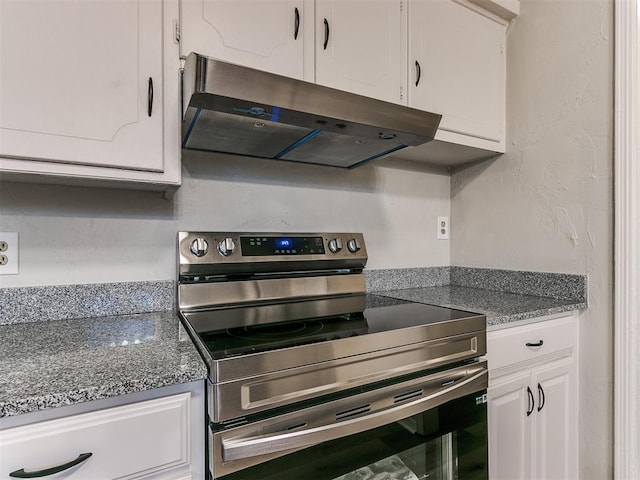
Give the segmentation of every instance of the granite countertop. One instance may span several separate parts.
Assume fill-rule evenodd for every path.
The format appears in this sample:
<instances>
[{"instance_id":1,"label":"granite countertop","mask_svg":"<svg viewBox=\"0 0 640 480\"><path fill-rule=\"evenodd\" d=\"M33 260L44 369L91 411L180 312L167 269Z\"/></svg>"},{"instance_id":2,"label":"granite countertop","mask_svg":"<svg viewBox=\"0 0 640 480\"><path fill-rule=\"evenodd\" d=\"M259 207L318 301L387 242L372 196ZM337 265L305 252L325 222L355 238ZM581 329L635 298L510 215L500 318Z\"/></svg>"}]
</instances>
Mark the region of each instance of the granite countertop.
<instances>
[{"instance_id":1,"label":"granite countertop","mask_svg":"<svg viewBox=\"0 0 640 480\"><path fill-rule=\"evenodd\" d=\"M491 290L454 285L446 285L375 292L376 294L406 300L479 313L486 315L488 328L501 326L508 323L565 312L587 308L587 303L578 299L561 299Z\"/></svg>"},{"instance_id":2,"label":"granite countertop","mask_svg":"<svg viewBox=\"0 0 640 480\"><path fill-rule=\"evenodd\" d=\"M175 284L171 281L155 281L107 284L5 288L0 290L0 419L26 413L134 393L204 379L208 369L174 311ZM367 291L379 295L485 314L489 328L527 319L587 308L587 277L580 275L458 267L431 267L367 271Z\"/></svg>"},{"instance_id":3,"label":"granite countertop","mask_svg":"<svg viewBox=\"0 0 640 480\"><path fill-rule=\"evenodd\" d=\"M127 394L204 379L207 375L207 369L191 340L174 312L149 313L42 322L20 323L0 326L0 418L52 408Z\"/></svg>"}]
</instances>

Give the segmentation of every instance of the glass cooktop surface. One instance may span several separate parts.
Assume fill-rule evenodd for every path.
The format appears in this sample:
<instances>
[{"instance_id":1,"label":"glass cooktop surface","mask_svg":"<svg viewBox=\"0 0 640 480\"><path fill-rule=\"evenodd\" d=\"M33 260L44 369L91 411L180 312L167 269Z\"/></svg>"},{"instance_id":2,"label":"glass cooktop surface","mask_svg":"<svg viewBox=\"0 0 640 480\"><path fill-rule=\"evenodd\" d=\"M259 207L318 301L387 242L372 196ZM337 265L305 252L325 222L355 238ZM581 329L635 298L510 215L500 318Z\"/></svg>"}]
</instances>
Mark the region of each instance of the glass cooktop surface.
<instances>
[{"instance_id":1,"label":"glass cooktop surface","mask_svg":"<svg viewBox=\"0 0 640 480\"><path fill-rule=\"evenodd\" d=\"M251 306L239 306L192 312L181 312L183 318L200 338L214 360L335 340L421 326L427 324L452 321L478 316L479 314L369 294L326 298Z\"/></svg>"}]
</instances>

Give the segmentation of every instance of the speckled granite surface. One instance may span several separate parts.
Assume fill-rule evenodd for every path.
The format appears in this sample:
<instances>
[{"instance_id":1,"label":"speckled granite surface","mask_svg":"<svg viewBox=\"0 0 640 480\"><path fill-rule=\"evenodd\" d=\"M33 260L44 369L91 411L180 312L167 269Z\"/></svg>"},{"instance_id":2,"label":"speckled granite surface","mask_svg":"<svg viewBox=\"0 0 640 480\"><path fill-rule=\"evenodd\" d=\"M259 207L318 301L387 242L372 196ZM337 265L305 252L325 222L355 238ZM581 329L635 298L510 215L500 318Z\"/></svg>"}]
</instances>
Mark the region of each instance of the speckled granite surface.
<instances>
[{"instance_id":1,"label":"speckled granite surface","mask_svg":"<svg viewBox=\"0 0 640 480\"><path fill-rule=\"evenodd\" d=\"M587 302L587 277L583 275L524 271L476 268L454 266L450 268L450 284L460 286L522 294L563 299L568 299Z\"/></svg>"},{"instance_id":2,"label":"speckled granite surface","mask_svg":"<svg viewBox=\"0 0 640 480\"><path fill-rule=\"evenodd\" d=\"M450 266L440 267L406 268L396 269L365 270L366 290L374 292L381 291L408 288L427 287L447 285L450 283Z\"/></svg>"},{"instance_id":3,"label":"speckled granite surface","mask_svg":"<svg viewBox=\"0 0 640 480\"><path fill-rule=\"evenodd\" d=\"M548 315L587 308L587 276L581 275L462 267L452 266L450 267L431 267L407 269L379 270L365 271L367 286L367 291L396 298L486 314L488 326L493 326Z\"/></svg>"},{"instance_id":4,"label":"speckled granite surface","mask_svg":"<svg viewBox=\"0 0 640 480\"><path fill-rule=\"evenodd\" d=\"M427 287L377 292L378 295L383 295L406 300L480 313L486 315L488 327L559 313L588 308L585 301L561 299L496 291L452 285L447 286Z\"/></svg>"},{"instance_id":5,"label":"speckled granite surface","mask_svg":"<svg viewBox=\"0 0 640 480\"><path fill-rule=\"evenodd\" d=\"M169 311L174 309L175 287L173 281L135 282L77 285L68 285L4 288L0 288L0 325L90 317L131 314L145 312Z\"/></svg>"},{"instance_id":6,"label":"speckled granite surface","mask_svg":"<svg viewBox=\"0 0 640 480\"><path fill-rule=\"evenodd\" d=\"M0 326L0 418L41 410L122 395L206 378L208 370L176 315L170 312L119 316L18 324Z\"/></svg>"},{"instance_id":7,"label":"speckled granite surface","mask_svg":"<svg viewBox=\"0 0 640 480\"><path fill-rule=\"evenodd\" d=\"M0 418L35 411L142 391L206 378L207 368L174 312L175 287L173 281L10 288L0 289ZM587 307L587 276L455 267L428 267L365 271L367 291L390 297L487 314L488 325L493 326ZM159 312L130 315L139 312Z\"/></svg>"}]
</instances>

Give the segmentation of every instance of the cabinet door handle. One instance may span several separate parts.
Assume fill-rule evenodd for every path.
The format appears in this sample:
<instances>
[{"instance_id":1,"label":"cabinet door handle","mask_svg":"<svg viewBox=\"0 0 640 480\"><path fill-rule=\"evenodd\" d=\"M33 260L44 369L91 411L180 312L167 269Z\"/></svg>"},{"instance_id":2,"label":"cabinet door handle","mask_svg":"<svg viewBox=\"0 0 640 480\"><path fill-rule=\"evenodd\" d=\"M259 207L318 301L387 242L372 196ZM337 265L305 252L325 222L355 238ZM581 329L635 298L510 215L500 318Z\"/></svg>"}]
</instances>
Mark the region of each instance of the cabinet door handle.
<instances>
[{"instance_id":1,"label":"cabinet door handle","mask_svg":"<svg viewBox=\"0 0 640 480\"><path fill-rule=\"evenodd\" d=\"M324 38L323 49L326 50L328 44L330 31L329 27L329 23L327 19L325 17L324 22L324 29L325 33Z\"/></svg>"},{"instance_id":2,"label":"cabinet door handle","mask_svg":"<svg viewBox=\"0 0 640 480\"><path fill-rule=\"evenodd\" d=\"M535 401L533 393L530 388L531 387L527 386L527 390L529 401L529 407L527 411L527 416L530 416L533 411L534 411L535 407Z\"/></svg>"},{"instance_id":3,"label":"cabinet door handle","mask_svg":"<svg viewBox=\"0 0 640 480\"><path fill-rule=\"evenodd\" d=\"M153 85L153 81L151 77L149 77L148 82L148 116L151 117L152 113L154 94Z\"/></svg>"},{"instance_id":4,"label":"cabinet door handle","mask_svg":"<svg viewBox=\"0 0 640 480\"><path fill-rule=\"evenodd\" d=\"M534 343L528 342L525 345L528 347L539 347L543 346L543 340L539 340L539 341Z\"/></svg>"},{"instance_id":5,"label":"cabinet door handle","mask_svg":"<svg viewBox=\"0 0 640 480\"><path fill-rule=\"evenodd\" d=\"M415 61L416 73L416 77L415 86L417 87L420 81L421 75L421 67L418 61Z\"/></svg>"},{"instance_id":6,"label":"cabinet door handle","mask_svg":"<svg viewBox=\"0 0 640 480\"><path fill-rule=\"evenodd\" d=\"M92 456L92 453L81 453L77 458L64 464L36 471L35 470L27 471L22 469L9 473L9 477L18 478L37 478L56 474L69 469L85 461Z\"/></svg>"},{"instance_id":7,"label":"cabinet door handle","mask_svg":"<svg viewBox=\"0 0 640 480\"><path fill-rule=\"evenodd\" d=\"M537 409L538 412L540 412L544 406L545 405L545 401L546 399L544 391L540 383L538 383L537 387L538 389L539 405Z\"/></svg>"},{"instance_id":8,"label":"cabinet door handle","mask_svg":"<svg viewBox=\"0 0 640 480\"><path fill-rule=\"evenodd\" d=\"M294 20L294 40L298 40L297 39L299 33L300 21L300 16L299 11L297 7L295 7L294 12L295 19Z\"/></svg>"}]
</instances>

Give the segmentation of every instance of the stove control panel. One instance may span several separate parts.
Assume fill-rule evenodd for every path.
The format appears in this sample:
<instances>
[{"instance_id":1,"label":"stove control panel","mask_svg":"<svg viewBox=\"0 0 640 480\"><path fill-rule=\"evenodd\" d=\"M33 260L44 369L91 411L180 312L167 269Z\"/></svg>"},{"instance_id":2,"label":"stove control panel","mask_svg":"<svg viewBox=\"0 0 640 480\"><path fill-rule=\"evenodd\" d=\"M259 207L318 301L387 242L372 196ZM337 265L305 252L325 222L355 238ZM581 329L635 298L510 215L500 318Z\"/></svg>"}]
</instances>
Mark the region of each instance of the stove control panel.
<instances>
[{"instance_id":1,"label":"stove control panel","mask_svg":"<svg viewBox=\"0 0 640 480\"><path fill-rule=\"evenodd\" d=\"M366 264L367 256L363 235L359 233L291 233L221 232L178 232L179 268L180 274L199 272L227 270L231 273L235 272L260 271L276 271L282 268L282 262L298 263L297 267L312 268L362 268ZM244 266L236 268L230 267L236 264ZM293 266L287 266L284 270L292 270ZM229 269L223 266L228 265Z\"/></svg>"}]
</instances>

